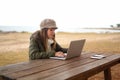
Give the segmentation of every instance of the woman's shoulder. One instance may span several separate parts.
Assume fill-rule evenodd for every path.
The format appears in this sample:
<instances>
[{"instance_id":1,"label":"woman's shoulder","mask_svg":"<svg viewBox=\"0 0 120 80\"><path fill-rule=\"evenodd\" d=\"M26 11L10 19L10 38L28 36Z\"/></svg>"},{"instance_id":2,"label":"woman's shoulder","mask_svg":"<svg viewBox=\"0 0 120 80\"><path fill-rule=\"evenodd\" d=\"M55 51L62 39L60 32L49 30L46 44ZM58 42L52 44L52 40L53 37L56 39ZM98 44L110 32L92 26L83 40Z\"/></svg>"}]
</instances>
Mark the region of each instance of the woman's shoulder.
<instances>
[{"instance_id":1,"label":"woman's shoulder","mask_svg":"<svg viewBox=\"0 0 120 80\"><path fill-rule=\"evenodd\" d=\"M31 36L30 39L36 39L40 38L40 30L35 31Z\"/></svg>"}]
</instances>

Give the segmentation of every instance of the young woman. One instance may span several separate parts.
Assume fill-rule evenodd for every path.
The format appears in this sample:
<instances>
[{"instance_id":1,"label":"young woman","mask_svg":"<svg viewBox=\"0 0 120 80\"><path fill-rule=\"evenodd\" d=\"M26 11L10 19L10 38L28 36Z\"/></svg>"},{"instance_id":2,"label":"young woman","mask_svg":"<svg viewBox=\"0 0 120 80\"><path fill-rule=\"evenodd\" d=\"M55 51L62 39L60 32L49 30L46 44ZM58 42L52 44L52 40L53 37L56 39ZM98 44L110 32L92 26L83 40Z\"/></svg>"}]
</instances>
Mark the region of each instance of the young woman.
<instances>
[{"instance_id":1,"label":"young woman","mask_svg":"<svg viewBox=\"0 0 120 80\"><path fill-rule=\"evenodd\" d=\"M57 29L56 24L56 22L52 19L46 19L42 21L40 25L41 30L37 31L31 35L30 39L29 52L29 58L32 60L37 59L41 59L48 58L52 56L57 56L62 57L65 55L63 54L67 52L67 49L65 48L63 48L56 42L55 37L55 30Z\"/></svg>"}]
</instances>

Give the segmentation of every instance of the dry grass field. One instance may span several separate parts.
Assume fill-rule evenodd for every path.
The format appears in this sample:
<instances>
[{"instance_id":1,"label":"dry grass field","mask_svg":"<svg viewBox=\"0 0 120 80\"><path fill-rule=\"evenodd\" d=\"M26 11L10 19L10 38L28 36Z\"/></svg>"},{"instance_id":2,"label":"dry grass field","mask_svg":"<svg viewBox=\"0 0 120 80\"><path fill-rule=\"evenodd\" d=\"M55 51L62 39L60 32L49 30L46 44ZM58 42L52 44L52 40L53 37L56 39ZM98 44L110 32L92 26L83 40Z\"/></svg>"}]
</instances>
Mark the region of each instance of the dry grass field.
<instances>
[{"instance_id":1,"label":"dry grass field","mask_svg":"<svg viewBox=\"0 0 120 80\"><path fill-rule=\"evenodd\" d=\"M116 53L120 54L120 33L108 33L104 34L88 33L68 33L58 32L60 33L56 33L56 39L59 44L61 44L62 47L68 47L70 42L70 41L80 39L84 39L85 37L86 41L83 51L97 52L112 53ZM31 33L0 33L0 66L2 66L6 65L20 62L27 61L29 60L28 57L29 38L31 34ZM112 67L112 76L113 80L120 80L120 64L117 65ZM104 77L103 72L100 73L92 77L91 76L89 80L104 80Z\"/></svg>"}]
</instances>

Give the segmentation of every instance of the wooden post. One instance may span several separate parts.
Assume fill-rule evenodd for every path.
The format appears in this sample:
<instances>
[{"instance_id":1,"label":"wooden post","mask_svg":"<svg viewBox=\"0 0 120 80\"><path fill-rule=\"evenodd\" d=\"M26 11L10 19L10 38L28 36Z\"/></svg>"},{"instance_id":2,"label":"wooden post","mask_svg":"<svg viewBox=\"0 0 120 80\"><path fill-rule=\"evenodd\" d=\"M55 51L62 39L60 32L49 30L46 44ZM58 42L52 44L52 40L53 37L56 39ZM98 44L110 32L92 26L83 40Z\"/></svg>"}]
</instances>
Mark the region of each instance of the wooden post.
<instances>
[{"instance_id":1,"label":"wooden post","mask_svg":"<svg viewBox=\"0 0 120 80\"><path fill-rule=\"evenodd\" d=\"M111 73L111 68L108 68L104 70L104 74L105 80L112 80Z\"/></svg>"},{"instance_id":2,"label":"wooden post","mask_svg":"<svg viewBox=\"0 0 120 80\"><path fill-rule=\"evenodd\" d=\"M88 78L84 78L86 77L82 78L76 77L78 78L68 79L65 80L88 80Z\"/></svg>"}]
</instances>

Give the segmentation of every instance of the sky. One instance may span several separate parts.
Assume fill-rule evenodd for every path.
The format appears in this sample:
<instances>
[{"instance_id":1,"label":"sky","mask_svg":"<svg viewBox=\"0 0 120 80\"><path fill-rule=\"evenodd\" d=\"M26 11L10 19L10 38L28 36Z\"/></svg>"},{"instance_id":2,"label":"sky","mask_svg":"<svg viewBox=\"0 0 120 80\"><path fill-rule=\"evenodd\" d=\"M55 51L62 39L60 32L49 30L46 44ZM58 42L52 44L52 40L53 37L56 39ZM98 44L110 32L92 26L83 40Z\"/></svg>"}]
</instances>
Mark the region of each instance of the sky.
<instances>
[{"instance_id":1,"label":"sky","mask_svg":"<svg viewBox=\"0 0 120 80\"><path fill-rule=\"evenodd\" d=\"M89 27L87 28L96 27L94 28L101 27L110 27L110 25L115 25L119 23L120 23L120 0L0 0L0 25L5 26L39 26L40 23L42 19L49 18L54 19L56 22L58 27L62 28L66 28L73 27L80 28Z\"/></svg>"}]
</instances>

